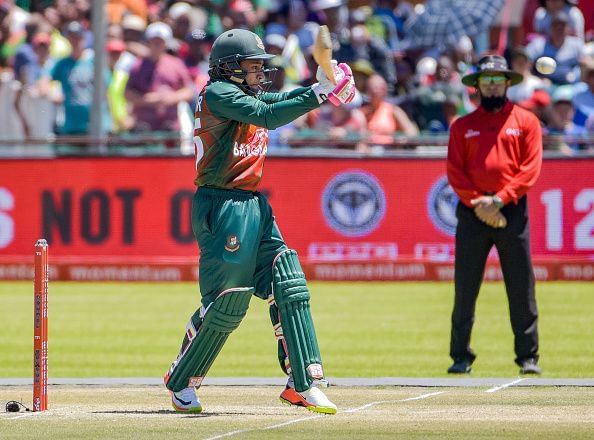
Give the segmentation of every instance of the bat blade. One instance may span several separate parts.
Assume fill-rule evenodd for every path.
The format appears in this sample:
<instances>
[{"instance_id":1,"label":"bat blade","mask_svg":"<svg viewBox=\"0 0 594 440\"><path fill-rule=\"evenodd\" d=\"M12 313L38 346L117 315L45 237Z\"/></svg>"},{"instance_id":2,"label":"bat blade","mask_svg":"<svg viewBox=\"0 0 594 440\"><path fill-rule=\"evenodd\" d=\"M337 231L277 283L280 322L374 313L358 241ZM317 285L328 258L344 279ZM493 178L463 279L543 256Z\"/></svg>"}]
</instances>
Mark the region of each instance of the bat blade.
<instances>
[{"instance_id":1,"label":"bat blade","mask_svg":"<svg viewBox=\"0 0 594 440\"><path fill-rule=\"evenodd\" d=\"M337 82L332 65L332 43L329 30L326 25L322 25L319 29L313 49L313 56L315 61L322 69L327 77L336 85Z\"/></svg>"}]
</instances>

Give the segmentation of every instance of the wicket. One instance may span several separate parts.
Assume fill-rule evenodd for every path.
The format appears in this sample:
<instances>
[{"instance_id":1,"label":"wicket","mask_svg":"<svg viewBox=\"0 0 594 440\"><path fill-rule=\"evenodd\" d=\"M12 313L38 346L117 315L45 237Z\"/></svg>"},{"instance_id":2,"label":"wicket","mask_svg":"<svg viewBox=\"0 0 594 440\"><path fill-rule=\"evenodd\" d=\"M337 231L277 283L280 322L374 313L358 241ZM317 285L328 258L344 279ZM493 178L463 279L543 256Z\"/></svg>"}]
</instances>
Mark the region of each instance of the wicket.
<instances>
[{"instance_id":1,"label":"wicket","mask_svg":"<svg viewBox=\"0 0 594 440\"><path fill-rule=\"evenodd\" d=\"M35 245L34 272L34 329L33 352L33 411L43 411L47 409L48 401L47 391L48 375L47 363L48 359L48 252L47 240L43 239L38 239Z\"/></svg>"}]
</instances>

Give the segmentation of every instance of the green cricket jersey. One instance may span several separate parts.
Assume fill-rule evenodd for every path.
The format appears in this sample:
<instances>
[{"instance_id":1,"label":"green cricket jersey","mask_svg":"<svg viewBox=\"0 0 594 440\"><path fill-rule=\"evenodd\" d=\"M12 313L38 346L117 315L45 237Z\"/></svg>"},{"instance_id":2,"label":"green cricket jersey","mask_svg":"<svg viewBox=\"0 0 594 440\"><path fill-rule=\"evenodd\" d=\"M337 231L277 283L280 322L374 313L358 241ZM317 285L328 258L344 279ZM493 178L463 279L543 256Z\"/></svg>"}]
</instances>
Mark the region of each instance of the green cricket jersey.
<instances>
[{"instance_id":1,"label":"green cricket jersey","mask_svg":"<svg viewBox=\"0 0 594 440\"><path fill-rule=\"evenodd\" d=\"M194 183L198 186L208 185L228 189L232 188L252 191L256 190L262 175L263 164L268 144L268 129L274 129L286 124L320 105L314 92L310 87L300 88L284 93L264 93L255 97L246 93L233 83L222 81L215 81L207 84L199 96L195 113L195 125L194 136L197 174Z\"/></svg>"}]
</instances>

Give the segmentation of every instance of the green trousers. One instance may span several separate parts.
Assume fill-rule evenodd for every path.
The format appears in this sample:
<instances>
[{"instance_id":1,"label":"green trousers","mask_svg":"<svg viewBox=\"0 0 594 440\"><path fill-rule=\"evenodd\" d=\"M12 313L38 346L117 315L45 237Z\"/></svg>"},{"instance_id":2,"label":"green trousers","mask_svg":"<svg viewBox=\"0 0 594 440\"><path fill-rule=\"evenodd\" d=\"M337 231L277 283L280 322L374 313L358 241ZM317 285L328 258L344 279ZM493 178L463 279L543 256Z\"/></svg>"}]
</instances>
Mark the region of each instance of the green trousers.
<instances>
[{"instance_id":1,"label":"green trousers","mask_svg":"<svg viewBox=\"0 0 594 440\"><path fill-rule=\"evenodd\" d=\"M279 253L287 248L272 213L272 209L265 196L257 192L200 187L195 194L192 209L192 228L200 249L199 281L203 307L207 307L222 292L230 288L245 287L255 287L257 296L266 300L271 293L272 271L273 260Z\"/></svg>"},{"instance_id":2,"label":"green trousers","mask_svg":"<svg viewBox=\"0 0 594 440\"><path fill-rule=\"evenodd\" d=\"M176 392L188 386L199 386L231 332L237 328L247 311L251 294L268 301L270 318L278 343L278 359L282 370L293 377L295 389L303 391L309 388L316 379L324 379L317 340L309 306L309 291L295 251L287 248L272 214L272 210L266 198L261 193L200 186L195 195L192 208L192 227L200 249L200 268L199 277L202 307L195 311L188 324L179 355L164 378L169 389Z\"/></svg>"}]
</instances>

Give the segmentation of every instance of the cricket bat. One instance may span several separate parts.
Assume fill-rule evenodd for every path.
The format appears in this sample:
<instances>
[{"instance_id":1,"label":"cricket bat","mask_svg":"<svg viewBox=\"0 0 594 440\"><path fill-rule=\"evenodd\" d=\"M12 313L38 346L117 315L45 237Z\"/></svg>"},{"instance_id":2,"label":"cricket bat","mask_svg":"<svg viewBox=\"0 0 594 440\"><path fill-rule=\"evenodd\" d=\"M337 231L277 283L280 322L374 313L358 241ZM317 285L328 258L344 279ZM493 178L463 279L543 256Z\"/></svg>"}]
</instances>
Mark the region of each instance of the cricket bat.
<instances>
[{"instance_id":1,"label":"cricket bat","mask_svg":"<svg viewBox=\"0 0 594 440\"><path fill-rule=\"evenodd\" d=\"M332 58L332 43L329 30L326 25L321 25L318 32L313 50L313 57L317 64L321 67L328 79L330 79L335 85L337 82L331 62Z\"/></svg>"}]
</instances>

